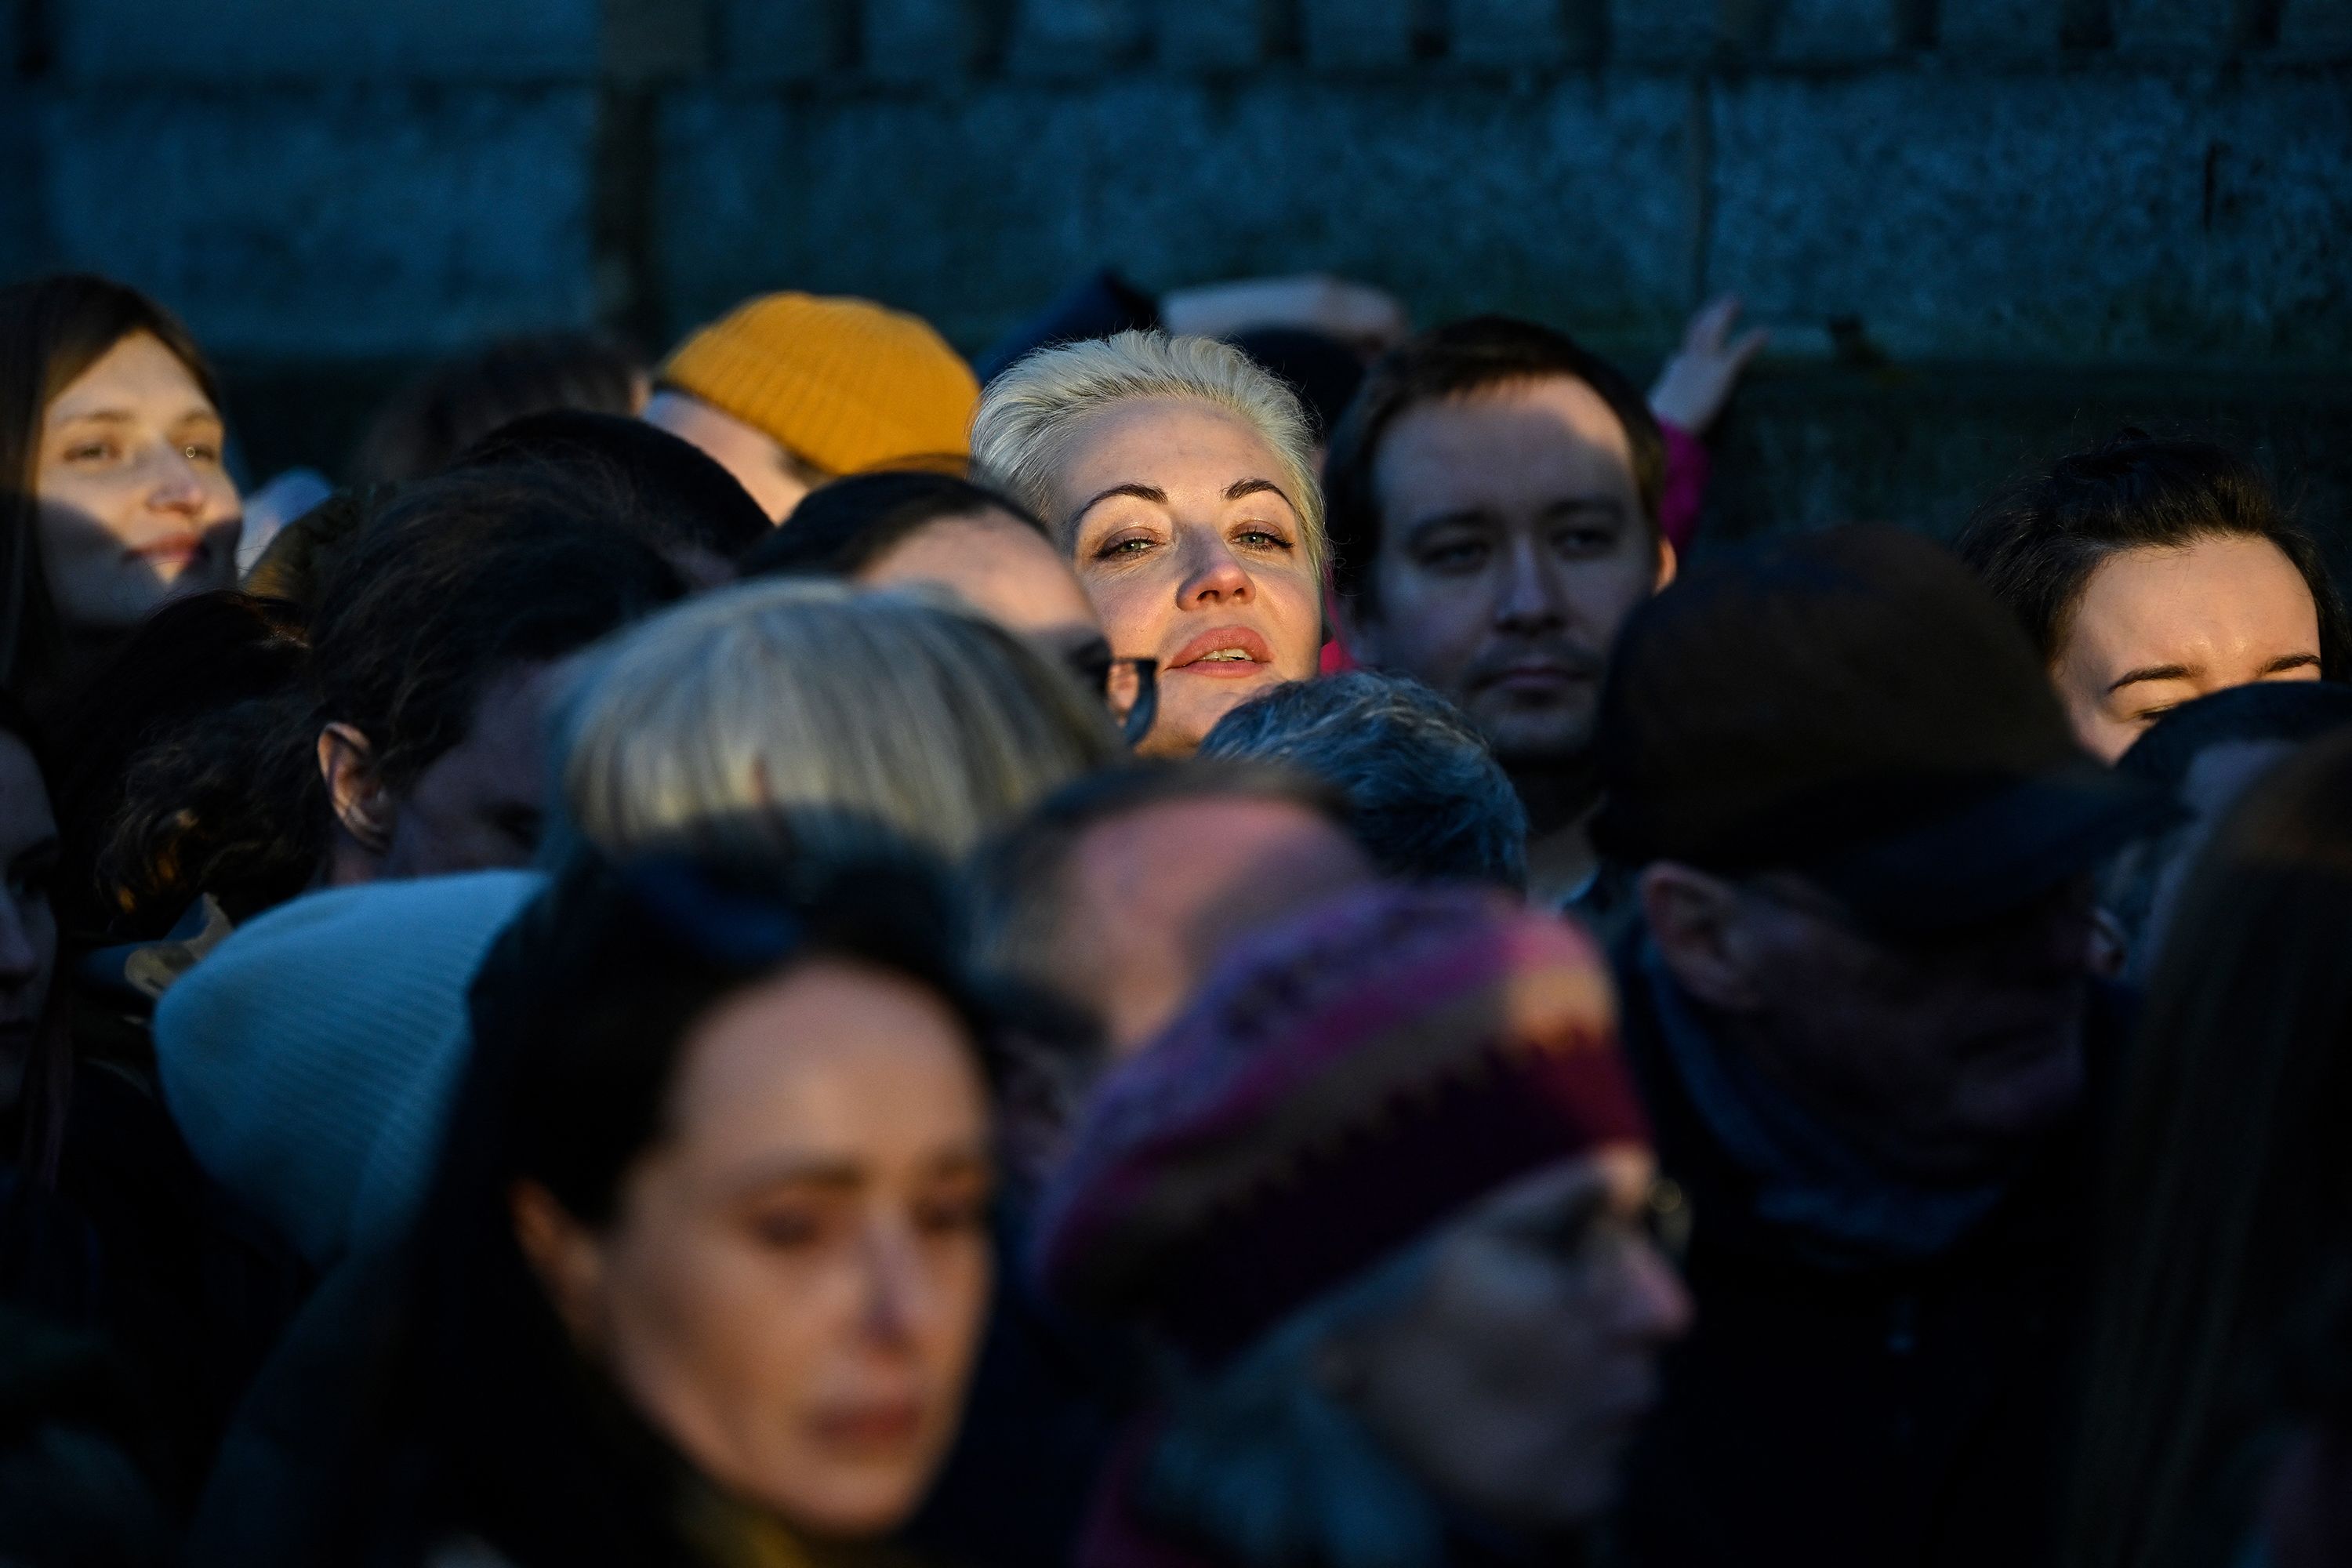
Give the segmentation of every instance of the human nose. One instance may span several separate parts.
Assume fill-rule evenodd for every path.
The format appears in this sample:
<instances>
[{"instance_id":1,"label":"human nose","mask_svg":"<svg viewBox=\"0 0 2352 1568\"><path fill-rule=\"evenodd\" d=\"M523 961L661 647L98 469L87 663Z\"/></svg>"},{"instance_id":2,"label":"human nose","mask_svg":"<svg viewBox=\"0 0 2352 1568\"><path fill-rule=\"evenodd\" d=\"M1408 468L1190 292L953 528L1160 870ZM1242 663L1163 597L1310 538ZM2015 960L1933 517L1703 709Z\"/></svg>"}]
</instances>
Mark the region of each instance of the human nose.
<instances>
[{"instance_id":1,"label":"human nose","mask_svg":"<svg viewBox=\"0 0 2352 1568\"><path fill-rule=\"evenodd\" d=\"M906 1224L884 1219L868 1226L864 1249L865 1289L864 1325L875 1342L899 1347L911 1343L936 1308L939 1293L919 1241Z\"/></svg>"},{"instance_id":2,"label":"human nose","mask_svg":"<svg viewBox=\"0 0 2352 1568\"><path fill-rule=\"evenodd\" d=\"M33 938L31 923L22 904L15 897L0 898L0 986L15 991L35 982L39 978L42 962L39 947Z\"/></svg>"},{"instance_id":3,"label":"human nose","mask_svg":"<svg viewBox=\"0 0 2352 1568\"><path fill-rule=\"evenodd\" d=\"M202 477L192 461L178 447L166 444L160 448L156 460L154 482L149 495L149 505L158 510L180 512L192 517L203 511L208 499Z\"/></svg>"},{"instance_id":4,"label":"human nose","mask_svg":"<svg viewBox=\"0 0 2352 1568\"><path fill-rule=\"evenodd\" d=\"M1179 606L1188 609L1226 605L1251 601L1255 592L1254 582L1230 549L1211 531L1194 531L1184 545L1181 559L1185 574L1178 592Z\"/></svg>"},{"instance_id":5,"label":"human nose","mask_svg":"<svg viewBox=\"0 0 2352 1568\"><path fill-rule=\"evenodd\" d=\"M1496 607L1496 621L1499 628L1524 631L1557 629L1565 619L1556 589L1533 542L1521 539L1507 552L1504 565L1506 576Z\"/></svg>"},{"instance_id":6,"label":"human nose","mask_svg":"<svg viewBox=\"0 0 2352 1568\"><path fill-rule=\"evenodd\" d=\"M1629 1337L1659 1346L1678 1339L1689 1331L1696 1310L1687 1289L1671 1262L1650 1242L1640 1239L1629 1251L1618 1302L1619 1327Z\"/></svg>"}]
</instances>

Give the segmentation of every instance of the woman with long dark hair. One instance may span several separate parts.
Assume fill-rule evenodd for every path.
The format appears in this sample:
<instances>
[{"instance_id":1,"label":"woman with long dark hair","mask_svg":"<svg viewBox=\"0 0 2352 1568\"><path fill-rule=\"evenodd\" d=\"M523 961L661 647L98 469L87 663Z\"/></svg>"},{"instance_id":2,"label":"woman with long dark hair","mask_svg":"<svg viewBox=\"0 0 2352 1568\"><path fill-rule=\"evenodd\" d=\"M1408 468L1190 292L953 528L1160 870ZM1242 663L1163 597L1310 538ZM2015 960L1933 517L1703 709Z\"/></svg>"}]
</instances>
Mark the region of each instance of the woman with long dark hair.
<instances>
[{"instance_id":1,"label":"woman with long dark hair","mask_svg":"<svg viewBox=\"0 0 2352 1568\"><path fill-rule=\"evenodd\" d=\"M2352 967L2343 961L2352 924L2352 735L2319 741L2259 784L2216 835L2193 872L2158 963L2106 1171L2103 1232L2108 1247L2094 1306L2092 1352L2065 1560L2075 1568L2215 1568L2237 1560L2284 1421L2279 1352L2301 1308L2343 1277L2352 1243Z\"/></svg>"},{"instance_id":2,"label":"woman with long dark hair","mask_svg":"<svg viewBox=\"0 0 2352 1568\"><path fill-rule=\"evenodd\" d=\"M481 1548L518 1568L586 1563L806 1564L897 1560L882 1542L909 1515L955 1430L990 1286L990 1140L978 1008L957 976L947 904L924 875L887 862L749 879L670 860L616 872L586 864L561 877L505 935L473 987L476 1059L414 1247L414 1299L390 1378L385 1440L361 1457L348 1561L441 1563Z\"/></svg>"},{"instance_id":3,"label":"woman with long dark hair","mask_svg":"<svg viewBox=\"0 0 2352 1568\"><path fill-rule=\"evenodd\" d=\"M97 277L68 275L0 288L0 683L39 714L58 705L144 616L168 599L234 584L241 503L224 463L225 428L217 384L191 335L167 310L131 289Z\"/></svg>"}]
</instances>

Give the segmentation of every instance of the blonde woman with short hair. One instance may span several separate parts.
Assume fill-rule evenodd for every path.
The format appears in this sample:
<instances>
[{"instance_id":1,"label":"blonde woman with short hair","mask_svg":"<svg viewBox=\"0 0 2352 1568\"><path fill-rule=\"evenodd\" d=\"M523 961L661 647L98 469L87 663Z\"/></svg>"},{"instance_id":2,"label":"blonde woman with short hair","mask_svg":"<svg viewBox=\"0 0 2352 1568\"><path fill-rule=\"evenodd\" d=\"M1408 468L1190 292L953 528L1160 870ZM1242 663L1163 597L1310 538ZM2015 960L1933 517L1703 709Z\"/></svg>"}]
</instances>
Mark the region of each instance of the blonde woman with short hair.
<instances>
[{"instance_id":1,"label":"blonde woman with short hair","mask_svg":"<svg viewBox=\"0 0 2352 1568\"><path fill-rule=\"evenodd\" d=\"M1051 789L1121 754L1102 706L1041 650L949 598L911 590L861 594L836 583L789 580L747 584L697 599L619 637L573 692L560 724L561 792L571 826L605 850L677 849L710 854L824 848L880 831L953 858Z\"/></svg>"},{"instance_id":2,"label":"blonde woman with short hair","mask_svg":"<svg viewBox=\"0 0 2352 1568\"><path fill-rule=\"evenodd\" d=\"M1276 685L1314 676L1323 638L1320 588L1326 541L1309 427L1295 395L1237 350L1210 339L1134 331L1039 351L1012 366L986 388L973 427L973 458L1045 520L1088 591L1117 655L1158 659L1158 721L1139 750L1155 755L1188 755L1225 711Z\"/></svg>"}]
</instances>

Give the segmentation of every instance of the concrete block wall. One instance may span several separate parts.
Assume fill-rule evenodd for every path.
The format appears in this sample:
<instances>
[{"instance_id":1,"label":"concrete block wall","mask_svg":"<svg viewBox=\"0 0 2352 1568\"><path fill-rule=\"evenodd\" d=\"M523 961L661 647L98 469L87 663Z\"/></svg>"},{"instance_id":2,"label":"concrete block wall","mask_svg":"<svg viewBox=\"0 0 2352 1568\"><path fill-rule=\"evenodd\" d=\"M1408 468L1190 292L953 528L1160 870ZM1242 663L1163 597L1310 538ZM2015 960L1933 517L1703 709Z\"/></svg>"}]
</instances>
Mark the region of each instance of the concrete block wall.
<instances>
[{"instance_id":1,"label":"concrete block wall","mask_svg":"<svg viewBox=\"0 0 2352 1568\"><path fill-rule=\"evenodd\" d=\"M2352 379L2352 0L220 0L198 28L162 0L0 0L16 46L0 96L0 155L30 176L0 187L0 270L90 266L154 289L255 385L319 386L518 329L606 320L659 342L751 291L787 286L866 293L926 314L974 351L1090 268L1112 265L1147 287L1307 268L1360 276L1399 291L1421 320L1496 308L1555 320L1636 364L1657 357L1698 300L1734 289L1789 350L1724 437L1731 532L1859 508L1948 515L1950 473L1979 469L2053 408L2217 418L2273 381L2326 392ZM2340 420L2344 397L2263 402L2245 427L2316 461L2352 444L2288 437L2298 406Z\"/></svg>"}]
</instances>

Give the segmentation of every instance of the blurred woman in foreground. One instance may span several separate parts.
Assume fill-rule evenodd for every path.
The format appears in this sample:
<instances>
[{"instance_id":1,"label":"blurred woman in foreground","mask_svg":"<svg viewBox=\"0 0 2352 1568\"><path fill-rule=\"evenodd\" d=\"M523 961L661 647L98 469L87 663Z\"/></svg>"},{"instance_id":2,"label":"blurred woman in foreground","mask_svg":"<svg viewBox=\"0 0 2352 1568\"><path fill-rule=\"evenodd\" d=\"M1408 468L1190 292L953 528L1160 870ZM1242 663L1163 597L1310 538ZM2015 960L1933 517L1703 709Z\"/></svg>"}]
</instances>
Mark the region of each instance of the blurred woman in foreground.
<instances>
[{"instance_id":1,"label":"blurred woman in foreground","mask_svg":"<svg viewBox=\"0 0 2352 1568\"><path fill-rule=\"evenodd\" d=\"M478 1052L415 1247L415 1295L390 1391L386 1441L362 1464L353 1560L396 1563L816 1564L898 1561L877 1543L908 1516L953 1434L992 1275L985 1218L992 1179L979 1012L957 974L946 904L920 873L886 861L719 877L688 861L657 861L616 872L588 865L560 878L502 939L473 991Z\"/></svg>"},{"instance_id":2,"label":"blurred woman in foreground","mask_svg":"<svg viewBox=\"0 0 2352 1568\"><path fill-rule=\"evenodd\" d=\"M2289 1390L2284 1353L2352 1295L2352 968L2343 958L2352 922L2352 735L2319 741L2256 785L2218 832L2192 873L2168 931L2131 1069L2106 1174L2104 1262L2091 1321L2092 1354L2065 1561L2078 1568L2221 1568L2278 1545L2252 1524L2257 1501L2287 1442L2286 1414L2309 1390Z\"/></svg>"}]
</instances>

